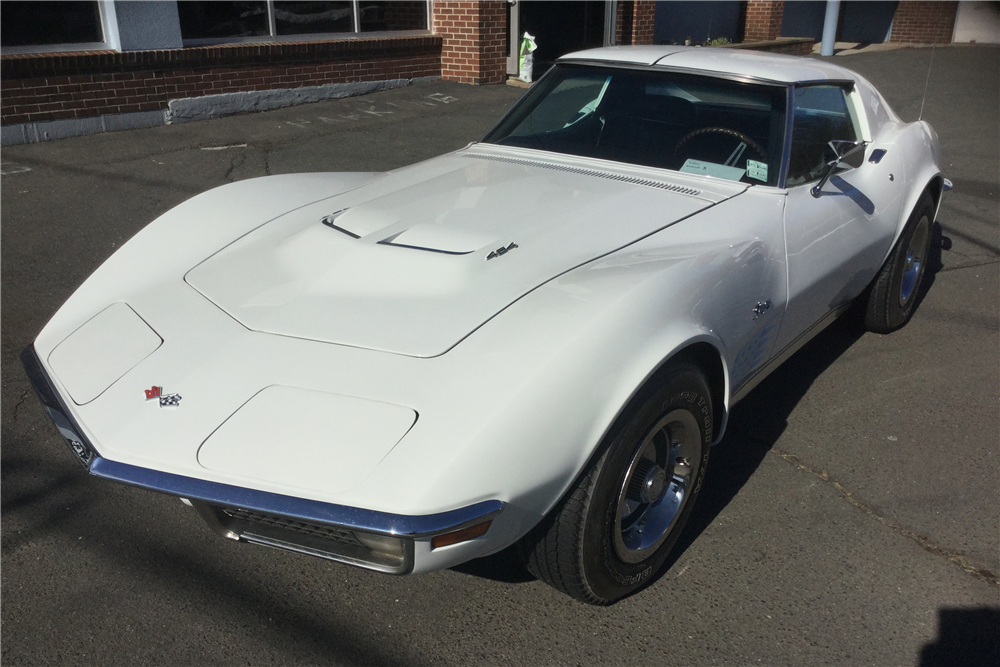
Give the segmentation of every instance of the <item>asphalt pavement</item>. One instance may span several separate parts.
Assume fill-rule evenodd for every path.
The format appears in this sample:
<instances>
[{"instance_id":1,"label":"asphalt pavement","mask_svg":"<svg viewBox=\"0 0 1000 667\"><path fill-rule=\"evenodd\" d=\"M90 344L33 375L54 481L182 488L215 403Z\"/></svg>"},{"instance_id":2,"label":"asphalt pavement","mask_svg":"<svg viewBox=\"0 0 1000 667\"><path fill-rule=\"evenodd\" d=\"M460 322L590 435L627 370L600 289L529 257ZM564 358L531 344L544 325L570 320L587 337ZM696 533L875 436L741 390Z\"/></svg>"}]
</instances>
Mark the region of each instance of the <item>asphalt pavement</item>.
<instances>
[{"instance_id":1,"label":"asphalt pavement","mask_svg":"<svg viewBox=\"0 0 1000 667\"><path fill-rule=\"evenodd\" d=\"M835 61L868 77L906 121L922 114L940 133L945 174L955 183L938 216L944 248L934 259L930 283L909 326L888 336L861 333L849 319L838 322L807 346L735 408L725 440L713 450L705 488L669 568L650 588L609 608L584 606L532 579L508 552L426 576L394 578L312 558L220 540L178 500L90 478L58 437L23 373L17 356L66 298L99 264L154 217L199 192L235 180L283 172L391 170L462 146L481 137L524 90L508 86L472 87L442 82L257 114L2 149L2 264L2 385L0 634L3 665L272 664L415 665L525 664L640 665L1000 665L1000 94L1000 49L986 45L861 53Z\"/></svg>"}]
</instances>

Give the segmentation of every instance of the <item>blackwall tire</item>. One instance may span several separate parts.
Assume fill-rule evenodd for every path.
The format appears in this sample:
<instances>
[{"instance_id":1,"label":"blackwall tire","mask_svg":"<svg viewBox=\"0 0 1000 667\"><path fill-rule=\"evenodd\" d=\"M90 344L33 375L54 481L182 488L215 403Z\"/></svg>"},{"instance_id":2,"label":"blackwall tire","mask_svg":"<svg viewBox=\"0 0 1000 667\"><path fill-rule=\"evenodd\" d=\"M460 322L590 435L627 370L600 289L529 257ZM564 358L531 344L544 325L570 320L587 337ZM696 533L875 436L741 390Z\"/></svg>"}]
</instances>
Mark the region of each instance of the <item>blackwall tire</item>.
<instances>
[{"instance_id":1,"label":"blackwall tire","mask_svg":"<svg viewBox=\"0 0 1000 667\"><path fill-rule=\"evenodd\" d=\"M867 330L882 334L889 333L905 325L912 316L924 276L929 256L935 211L934 203L929 193L924 192L914 209L895 246L868 291L864 323Z\"/></svg>"},{"instance_id":2,"label":"blackwall tire","mask_svg":"<svg viewBox=\"0 0 1000 667\"><path fill-rule=\"evenodd\" d=\"M713 433L712 403L708 385L698 367L688 363L676 363L661 371L633 400L602 443L595 460L550 514L521 543L521 552L529 570L540 579L572 597L591 604L609 604L642 588L661 569L688 519L704 479Z\"/></svg>"}]
</instances>

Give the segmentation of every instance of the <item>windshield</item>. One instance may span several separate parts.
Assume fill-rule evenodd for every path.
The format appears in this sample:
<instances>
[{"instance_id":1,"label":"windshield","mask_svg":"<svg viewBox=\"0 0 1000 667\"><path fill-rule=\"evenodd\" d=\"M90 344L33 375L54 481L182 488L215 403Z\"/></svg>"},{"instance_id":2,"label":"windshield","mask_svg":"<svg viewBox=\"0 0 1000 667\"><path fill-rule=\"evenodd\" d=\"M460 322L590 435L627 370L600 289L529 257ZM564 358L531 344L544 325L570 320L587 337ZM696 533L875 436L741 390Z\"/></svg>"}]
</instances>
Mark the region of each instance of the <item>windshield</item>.
<instances>
[{"instance_id":1,"label":"windshield","mask_svg":"<svg viewBox=\"0 0 1000 667\"><path fill-rule=\"evenodd\" d=\"M486 143L516 146L686 172L754 184L776 185L780 168L785 117L786 88L776 86L756 85L675 72L559 65L531 89L525 98L482 140Z\"/></svg>"}]
</instances>

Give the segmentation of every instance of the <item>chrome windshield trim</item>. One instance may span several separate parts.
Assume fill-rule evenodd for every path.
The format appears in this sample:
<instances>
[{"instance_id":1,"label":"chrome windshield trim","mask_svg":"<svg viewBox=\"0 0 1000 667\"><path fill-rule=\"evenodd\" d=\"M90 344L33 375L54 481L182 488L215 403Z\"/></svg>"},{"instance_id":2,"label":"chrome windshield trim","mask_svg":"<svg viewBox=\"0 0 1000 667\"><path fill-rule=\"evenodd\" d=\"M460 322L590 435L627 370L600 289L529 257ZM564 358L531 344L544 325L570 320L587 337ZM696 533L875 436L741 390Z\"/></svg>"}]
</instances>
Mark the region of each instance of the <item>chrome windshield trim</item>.
<instances>
[{"instance_id":1,"label":"chrome windshield trim","mask_svg":"<svg viewBox=\"0 0 1000 667\"><path fill-rule=\"evenodd\" d=\"M312 522L378 534L417 538L446 533L479 523L503 511L503 503L498 500L483 501L466 507L435 514L414 516L394 514L328 503L214 482L117 462L98 456L90 466L90 473L98 477L154 491L214 505L235 507Z\"/></svg>"},{"instance_id":2,"label":"chrome windshield trim","mask_svg":"<svg viewBox=\"0 0 1000 667\"><path fill-rule=\"evenodd\" d=\"M596 59L559 59L555 64L619 69L642 70L660 72L672 72L744 83L767 86L786 87L796 85L796 82L785 81L745 74L671 65L661 62L670 56L665 56L652 64L623 61L607 61Z\"/></svg>"}]
</instances>

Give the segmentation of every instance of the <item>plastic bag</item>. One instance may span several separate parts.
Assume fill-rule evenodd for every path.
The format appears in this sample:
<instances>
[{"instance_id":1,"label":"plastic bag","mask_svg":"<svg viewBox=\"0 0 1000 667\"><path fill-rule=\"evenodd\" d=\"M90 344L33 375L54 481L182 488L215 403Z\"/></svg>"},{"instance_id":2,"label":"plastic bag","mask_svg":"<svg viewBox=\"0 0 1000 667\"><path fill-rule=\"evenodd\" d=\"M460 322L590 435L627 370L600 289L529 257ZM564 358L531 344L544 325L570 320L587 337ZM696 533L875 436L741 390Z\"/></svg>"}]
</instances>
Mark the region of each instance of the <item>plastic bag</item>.
<instances>
[{"instance_id":1,"label":"plastic bag","mask_svg":"<svg viewBox=\"0 0 1000 667\"><path fill-rule=\"evenodd\" d=\"M532 80L533 64L533 53L537 48L535 37L525 32L521 41L520 47L519 70L519 79L530 83Z\"/></svg>"}]
</instances>

